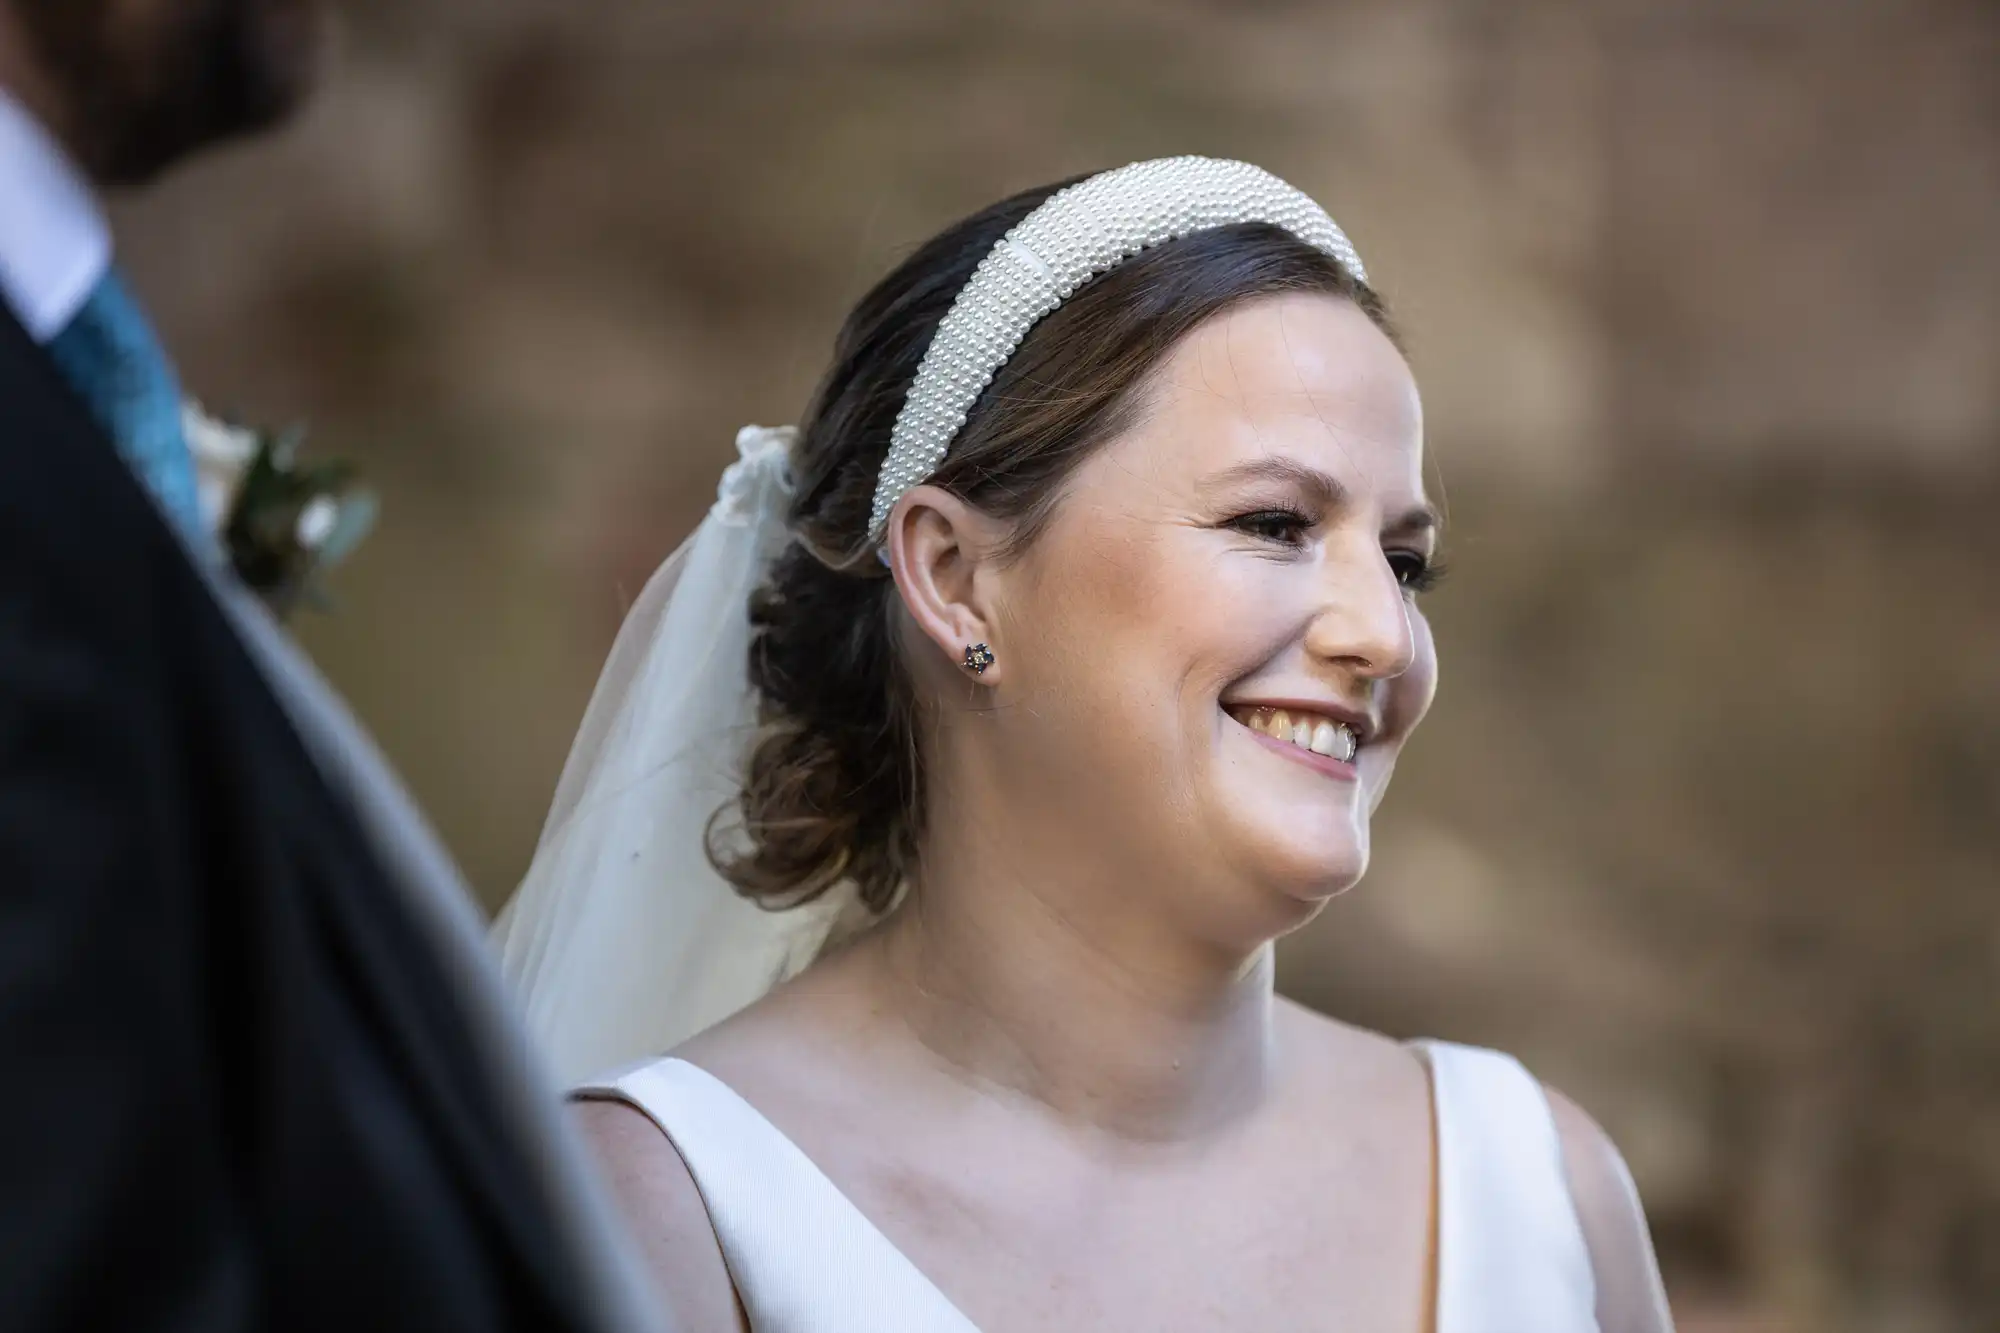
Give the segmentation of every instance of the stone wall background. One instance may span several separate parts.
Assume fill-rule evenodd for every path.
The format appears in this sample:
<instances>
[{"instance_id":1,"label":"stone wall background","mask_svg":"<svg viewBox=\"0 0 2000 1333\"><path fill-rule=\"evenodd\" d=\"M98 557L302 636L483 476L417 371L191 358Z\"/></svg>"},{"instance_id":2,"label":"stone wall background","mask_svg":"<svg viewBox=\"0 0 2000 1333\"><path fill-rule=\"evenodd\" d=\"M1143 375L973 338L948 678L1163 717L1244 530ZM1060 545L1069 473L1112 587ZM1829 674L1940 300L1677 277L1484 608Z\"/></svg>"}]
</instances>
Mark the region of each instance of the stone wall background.
<instances>
[{"instance_id":1,"label":"stone wall background","mask_svg":"<svg viewBox=\"0 0 2000 1333\"><path fill-rule=\"evenodd\" d=\"M319 447L363 460L386 495L385 526L337 582L341 611L302 630L421 795L491 905L515 883L623 602L705 506L738 424L795 417L847 305L902 252L947 221L1019 187L1140 157L1194 151L1254 158L1326 201L1365 252L1412 336L1457 574L1436 602L1446 688L1383 816L1375 874L1284 951L1287 987L1337 1013L1394 1030L1506 1045L1596 1111L1625 1147L1650 1203L1685 1329L1960 1331L2000 1327L2000 464L2000 10L1988 0L1230 0L1015 0L1004 7L894 0L354 0L339 68L316 108L284 139L213 158L120 214L124 253L202 396L259 421L310 420Z\"/></svg>"}]
</instances>

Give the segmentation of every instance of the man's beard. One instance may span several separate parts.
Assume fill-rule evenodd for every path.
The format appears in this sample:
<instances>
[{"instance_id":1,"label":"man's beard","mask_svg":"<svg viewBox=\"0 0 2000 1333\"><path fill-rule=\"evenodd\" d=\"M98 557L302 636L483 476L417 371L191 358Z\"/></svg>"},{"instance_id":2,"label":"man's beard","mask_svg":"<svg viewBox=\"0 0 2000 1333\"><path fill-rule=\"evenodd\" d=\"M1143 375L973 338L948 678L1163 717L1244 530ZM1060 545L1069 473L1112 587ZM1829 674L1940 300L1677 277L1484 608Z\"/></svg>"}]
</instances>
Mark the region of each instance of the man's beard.
<instances>
[{"instance_id":1,"label":"man's beard","mask_svg":"<svg viewBox=\"0 0 2000 1333\"><path fill-rule=\"evenodd\" d=\"M61 100L58 131L89 174L102 185L139 184L183 156L207 144L264 129L283 119L308 93L314 76L321 21L319 0L158 0L138 6L126 0L0 0L14 9Z\"/></svg>"}]
</instances>

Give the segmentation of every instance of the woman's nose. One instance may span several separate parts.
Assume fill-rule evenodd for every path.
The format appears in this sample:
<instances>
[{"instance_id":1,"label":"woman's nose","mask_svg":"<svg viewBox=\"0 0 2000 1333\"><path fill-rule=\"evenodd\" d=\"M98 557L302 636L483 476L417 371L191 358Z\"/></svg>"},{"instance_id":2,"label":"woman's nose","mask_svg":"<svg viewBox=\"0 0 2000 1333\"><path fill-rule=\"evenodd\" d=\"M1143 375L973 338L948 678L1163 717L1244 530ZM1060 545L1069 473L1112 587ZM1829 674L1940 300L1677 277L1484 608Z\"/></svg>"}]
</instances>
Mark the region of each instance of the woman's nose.
<instances>
[{"instance_id":1,"label":"woman's nose","mask_svg":"<svg viewBox=\"0 0 2000 1333\"><path fill-rule=\"evenodd\" d=\"M1317 658L1340 665L1369 681L1392 679L1409 670L1415 658L1416 644L1408 598L1390 563L1373 542L1344 549L1330 545L1326 548L1323 606L1307 632L1306 648Z\"/></svg>"}]
</instances>

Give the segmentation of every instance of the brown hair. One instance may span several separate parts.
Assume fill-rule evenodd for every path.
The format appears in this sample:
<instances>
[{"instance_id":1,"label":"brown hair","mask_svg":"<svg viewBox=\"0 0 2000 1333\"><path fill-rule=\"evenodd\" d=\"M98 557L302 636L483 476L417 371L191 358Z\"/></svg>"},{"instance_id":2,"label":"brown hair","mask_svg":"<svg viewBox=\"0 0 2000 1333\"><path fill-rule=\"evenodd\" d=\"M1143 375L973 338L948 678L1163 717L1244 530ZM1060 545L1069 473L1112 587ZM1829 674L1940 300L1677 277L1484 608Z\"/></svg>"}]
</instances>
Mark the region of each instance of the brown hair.
<instances>
[{"instance_id":1,"label":"brown hair","mask_svg":"<svg viewBox=\"0 0 2000 1333\"><path fill-rule=\"evenodd\" d=\"M750 679L760 696L760 733L751 752L741 801L710 822L709 855L718 870L748 898L775 909L804 903L847 881L870 912L885 912L917 868L925 802L921 701L897 649L894 584L867 541L871 504L893 424L935 330L982 257L1061 184L1018 194L949 228L919 249L864 297L846 321L791 458L797 489L791 517L794 538L751 603ZM1273 225L1245 224L1200 233L1152 248L1087 284L1038 324L980 397L931 481L992 516L1013 521L1014 550L1031 542L1060 498L1064 482L1087 454L1120 430L1147 374L1196 326L1243 301L1284 292L1322 292L1350 300L1393 337L1379 296L1335 261Z\"/></svg>"}]
</instances>

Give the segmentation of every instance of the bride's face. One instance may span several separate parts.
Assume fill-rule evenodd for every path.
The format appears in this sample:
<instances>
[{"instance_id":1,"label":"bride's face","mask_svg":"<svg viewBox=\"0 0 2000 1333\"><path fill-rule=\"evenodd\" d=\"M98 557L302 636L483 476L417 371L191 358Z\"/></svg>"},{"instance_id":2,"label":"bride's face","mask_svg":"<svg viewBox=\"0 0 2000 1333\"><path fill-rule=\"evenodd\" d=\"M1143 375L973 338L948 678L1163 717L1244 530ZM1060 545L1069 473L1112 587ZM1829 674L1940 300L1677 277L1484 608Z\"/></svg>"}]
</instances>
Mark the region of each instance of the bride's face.
<instances>
[{"instance_id":1,"label":"bride's face","mask_svg":"<svg viewBox=\"0 0 2000 1333\"><path fill-rule=\"evenodd\" d=\"M1321 294L1259 299L1209 322L1183 341L1154 374L1135 424L1080 466L1048 526L1005 580L1005 747L1101 836L1107 849L1131 848L1134 863L1199 870L1203 880L1256 884L1265 903L1295 915L1356 882L1368 864L1370 814L1384 795L1401 748L1429 707L1437 678L1434 644L1417 599L1437 548L1437 518L1423 491L1420 399L1406 361L1384 334L1352 304Z\"/></svg>"}]
</instances>

